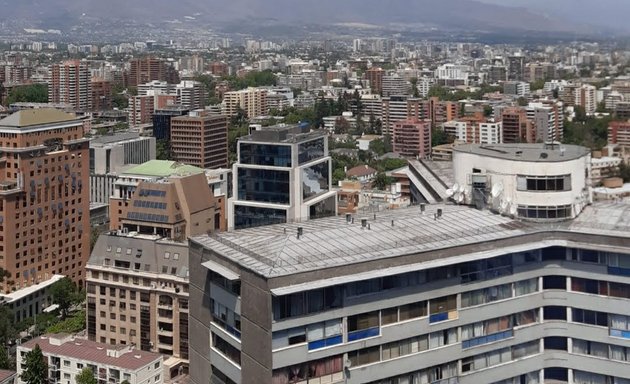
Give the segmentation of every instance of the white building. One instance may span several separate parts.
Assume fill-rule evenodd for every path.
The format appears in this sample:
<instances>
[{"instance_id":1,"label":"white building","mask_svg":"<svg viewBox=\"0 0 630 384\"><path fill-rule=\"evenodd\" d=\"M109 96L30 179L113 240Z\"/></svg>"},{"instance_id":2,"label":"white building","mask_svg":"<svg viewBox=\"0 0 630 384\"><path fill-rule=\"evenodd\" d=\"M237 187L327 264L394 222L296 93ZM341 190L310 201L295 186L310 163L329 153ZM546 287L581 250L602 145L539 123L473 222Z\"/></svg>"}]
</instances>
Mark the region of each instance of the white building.
<instances>
[{"instance_id":1,"label":"white building","mask_svg":"<svg viewBox=\"0 0 630 384\"><path fill-rule=\"evenodd\" d=\"M443 129L447 135L454 137L456 141L464 142L464 143L468 142L467 128L468 122L461 120L454 120L447 122L443 123Z\"/></svg>"},{"instance_id":2,"label":"white building","mask_svg":"<svg viewBox=\"0 0 630 384\"><path fill-rule=\"evenodd\" d=\"M438 67L435 71L435 77L439 80L441 84L450 85L468 85L468 79L470 71L470 67L467 65L445 64Z\"/></svg>"},{"instance_id":3,"label":"white building","mask_svg":"<svg viewBox=\"0 0 630 384\"><path fill-rule=\"evenodd\" d=\"M452 188L453 198L456 202L474 205L481 208L488 207L494 210L523 219L539 221L551 221L575 218L593 200L590 180L591 168L591 155L587 148L577 146L554 144L498 144L493 146L483 145L460 145L453 148L453 164L455 184Z\"/></svg>"},{"instance_id":4,"label":"white building","mask_svg":"<svg viewBox=\"0 0 630 384\"><path fill-rule=\"evenodd\" d=\"M503 84L504 90L504 94L509 95L516 97L522 97L527 98L530 96L531 92L529 83L520 81L510 81Z\"/></svg>"},{"instance_id":5,"label":"white building","mask_svg":"<svg viewBox=\"0 0 630 384\"><path fill-rule=\"evenodd\" d=\"M23 364L26 354L37 345L41 348L49 370L48 375L50 384L75 384L77 375L85 368L91 368L98 380L107 383L119 383L126 380L131 384L160 384L164 383L162 360L162 356L158 354L144 351L135 350L132 345L121 345L113 346L90 341L65 334L57 334L55 335L41 336L31 340L17 347L17 384L26 384L19 378L23 371Z\"/></svg>"},{"instance_id":6,"label":"white building","mask_svg":"<svg viewBox=\"0 0 630 384\"><path fill-rule=\"evenodd\" d=\"M64 275L53 275L51 278L36 284L12 292L4 295L0 295L0 300L2 304L10 309L14 316L15 323L17 323L54 309L50 292L50 287L56 282L64 278Z\"/></svg>"},{"instance_id":7,"label":"white building","mask_svg":"<svg viewBox=\"0 0 630 384\"><path fill-rule=\"evenodd\" d=\"M575 105L582 106L588 116L594 114L597 108L597 96L596 98L597 88L594 86L585 84L575 90Z\"/></svg>"},{"instance_id":8,"label":"white building","mask_svg":"<svg viewBox=\"0 0 630 384\"><path fill-rule=\"evenodd\" d=\"M382 81L382 92L383 96L387 97L397 95L407 95L407 83L402 77L397 74L393 74L391 75L383 76Z\"/></svg>"},{"instance_id":9,"label":"white building","mask_svg":"<svg viewBox=\"0 0 630 384\"><path fill-rule=\"evenodd\" d=\"M204 86L200 82L188 80L180 82L179 84L170 84L164 81L155 81L138 85L138 96L157 96L161 95L176 96L176 103L181 105L191 110L204 108L206 101L206 92Z\"/></svg>"},{"instance_id":10,"label":"white building","mask_svg":"<svg viewBox=\"0 0 630 384\"><path fill-rule=\"evenodd\" d=\"M503 138L502 134L503 132L502 122L486 122L479 124L479 143L484 144L498 144L503 142Z\"/></svg>"}]
</instances>

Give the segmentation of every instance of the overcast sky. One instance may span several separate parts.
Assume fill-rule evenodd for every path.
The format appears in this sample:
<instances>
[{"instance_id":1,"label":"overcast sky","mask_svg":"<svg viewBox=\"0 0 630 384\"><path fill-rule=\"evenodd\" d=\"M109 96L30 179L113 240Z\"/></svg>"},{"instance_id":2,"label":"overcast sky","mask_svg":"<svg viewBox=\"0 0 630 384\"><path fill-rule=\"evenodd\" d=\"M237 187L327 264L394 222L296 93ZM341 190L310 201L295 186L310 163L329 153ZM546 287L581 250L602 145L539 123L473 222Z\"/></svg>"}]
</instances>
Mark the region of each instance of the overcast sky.
<instances>
[{"instance_id":1,"label":"overcast sky","mask_svg":"<svg viewBox=\"0 0 630 384\"><path fill-rule=\"evenodd\" d=\"M628 23L628 18L630 14L630 0L476 0L499 5L508 5L521 6L526 8L557 17L561 17L571 21L587 23L592 25L607 26L622 29L626 31L630 31L630 23Z\"/></svg>"}]
</instances>

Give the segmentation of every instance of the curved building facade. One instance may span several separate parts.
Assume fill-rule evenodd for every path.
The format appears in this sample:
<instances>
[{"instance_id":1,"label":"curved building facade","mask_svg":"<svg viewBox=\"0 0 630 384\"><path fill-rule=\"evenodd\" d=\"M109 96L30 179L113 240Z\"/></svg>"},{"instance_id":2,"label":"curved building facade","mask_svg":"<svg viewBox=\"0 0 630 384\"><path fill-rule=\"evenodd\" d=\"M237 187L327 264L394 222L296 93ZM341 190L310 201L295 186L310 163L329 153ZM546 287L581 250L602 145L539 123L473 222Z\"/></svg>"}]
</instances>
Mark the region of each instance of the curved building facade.
<instances>
[{"instance_id":1,"label":"curved building facade","mask_svg":"<svg viewBox=\"0 0 630 384\"><path fill-rule=\"evenodd\" d=\"M481 208L487 207L502 213L533 221L555 221L575 218L592 200L590 177L590 153L588 149L580 146L553 144L508 144L476 145L457 145L453 150L453 164L455 184L452 188L455 201Z\"/></svg>"}]
</instances>

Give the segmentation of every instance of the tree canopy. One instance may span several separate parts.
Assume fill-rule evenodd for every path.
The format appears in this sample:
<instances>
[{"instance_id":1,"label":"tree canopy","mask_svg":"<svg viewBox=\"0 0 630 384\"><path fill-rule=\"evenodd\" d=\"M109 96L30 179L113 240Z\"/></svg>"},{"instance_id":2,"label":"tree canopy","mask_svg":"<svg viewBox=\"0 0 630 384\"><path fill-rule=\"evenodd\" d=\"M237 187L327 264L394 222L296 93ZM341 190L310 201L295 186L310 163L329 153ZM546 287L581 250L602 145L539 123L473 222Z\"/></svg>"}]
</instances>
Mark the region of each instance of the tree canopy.
<instances>
[{"instance_id":1,"label":"tree canopy","mask_svg":"<svg viewBox=\"0 0 630 384\"><path fill-rule=\"evenodd\" d=\"M59 309L62 319L66 318L71 307L80 301L80 296L76 286L70 278L65 277L51 285L50 292L53 302L59 306Z\"/></svg>"},{"instance_id":2,"label":"tree canopy","mask_svg":"<svg viewBox=\"0 0 630 384\"><path fill-rule=\"evenodd\" d=\"M7 100L7 104L10 104L18 102L23 102L44 103L48 102L48 89L46 85L42 84L33 84L31 85L19 86L12 89L9 93Z\"/></svg>"},{"instance_id":3,"label":"tree canopy","mask_svg":"<svg viewBox=\"0 0 630 384\"><path fill-rule=\"evenodd\" d=\"M23 365L23 371L19 378L27 384L48 384L48 367L41 349L37 343L32 350L26 353Z\"/></svg>"},{"instance_id":4,"label":"tree canopy","mask_svg":"<svg viewBox=\"0 0 630 384\"><path fill-rule=\"evenodd\" d=\"M87 367L82 369L80 373L75 376L75 380L76 384L97 384L97 381L91 368Z\"/></svg>"}]
</instances>

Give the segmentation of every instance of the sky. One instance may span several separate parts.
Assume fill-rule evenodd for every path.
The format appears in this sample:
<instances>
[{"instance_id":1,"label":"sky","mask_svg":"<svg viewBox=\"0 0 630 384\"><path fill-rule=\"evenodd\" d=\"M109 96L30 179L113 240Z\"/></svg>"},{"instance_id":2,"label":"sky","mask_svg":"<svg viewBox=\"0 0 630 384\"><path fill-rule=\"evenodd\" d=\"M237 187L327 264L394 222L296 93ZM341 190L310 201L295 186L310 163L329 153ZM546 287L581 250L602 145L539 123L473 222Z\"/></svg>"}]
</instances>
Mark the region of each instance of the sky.
<instances>
[{"instance_id":1,"label":"sky","mask_svg":"<svg viewBox=\"0 0 630 384\"><path fill-rule=\"evenodd\" d=\"M511 6L520 6L525 8L552 16L562 18L576 22L580 22L603 27L607 26L622 30L626 32L630 32L630 23L628 23L628 16L630 13L630 0L477 0L482 2L500 5Z\"/></svg>"}]
</instances>

